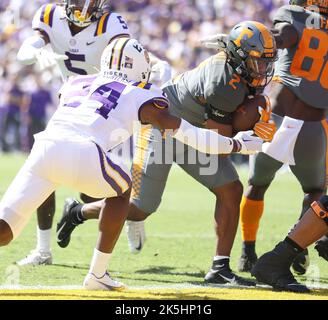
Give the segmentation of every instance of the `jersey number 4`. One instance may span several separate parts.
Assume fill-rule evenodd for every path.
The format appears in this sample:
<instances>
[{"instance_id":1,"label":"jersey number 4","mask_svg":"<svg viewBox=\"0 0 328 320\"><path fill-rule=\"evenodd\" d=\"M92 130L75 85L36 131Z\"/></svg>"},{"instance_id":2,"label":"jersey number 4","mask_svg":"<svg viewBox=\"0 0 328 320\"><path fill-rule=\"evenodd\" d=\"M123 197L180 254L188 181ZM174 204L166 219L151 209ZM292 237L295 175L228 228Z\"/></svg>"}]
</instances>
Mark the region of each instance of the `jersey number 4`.
<instances>
[{"instance_id":1,"label":"jersey number 4","mask_svg":"<svg viewBox=\"0 0 328 320\"><path fill-rule=\"evenodd\" d=\"M291 73L294 75L305 78L309 81L318 81L320 77L320 83L323 88L328 89L328 62L325 60L327 56L328 52L327 48L328 38L328 34L320 30L310 29L305 29L301 39L296 53L291 66ZM311 67L306 70L305 71L303 66L306 61L311 62Z\"/></svg>"},{"instance_id":2,"label":"jersey number 4","mask_svg":"<svg viewBox=\"0 0 328 320\"><path fill-rule=\"evenodd\" d=\"M118 82L111 82L100 87L91 95L91 99L99 102L103 105L102 106L96 110L96 113L100 114L103 118L108 119L109 115L110 112L117 107L118 103L118 99L119 99L123 91L126 87L126 85Z\"/></svg>"}]
</instances>

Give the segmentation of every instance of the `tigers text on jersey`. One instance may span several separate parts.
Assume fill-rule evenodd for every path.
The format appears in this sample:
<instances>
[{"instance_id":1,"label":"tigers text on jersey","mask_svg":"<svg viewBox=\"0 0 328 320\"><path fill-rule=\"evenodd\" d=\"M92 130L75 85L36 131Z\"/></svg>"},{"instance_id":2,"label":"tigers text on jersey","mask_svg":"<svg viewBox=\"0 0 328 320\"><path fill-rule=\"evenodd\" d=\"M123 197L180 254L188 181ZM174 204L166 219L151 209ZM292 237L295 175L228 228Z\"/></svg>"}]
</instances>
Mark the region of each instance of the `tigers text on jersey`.
<instances>
[{"instance_id":1,"label":"tigers text on jersey","mask_svg":"<svg viewBox=\"0 0 328 320\"><path fill-rule=\"evenodd\" d=\"M118 36L130 36L129 30L127 25L121 16L114 12L106 13L96 22L93 23L73 36L69 26L69 22L66 17L64 7L56 4L48 4L42 6L37 12L34 17L32 25L33 29L40 30L48 35L53 51L58 54L67 55L69 59L64 61L59 61L59 66L64 78L74 75L84 75L97 73L100 69L100 63L102 52L111 40Z\"/></svg>"},{"instance_id":2,"label":"tigers text on jersey","mask_svg":"<svg viewBox=\"0 0 328 320\"><path fill-rule=\"evenodd\" d=\"M239 77L231 66L227 63L226 54L220 53L209 58L200 64L198 67L179 76L173 80L173 85L166 86L163 91L168 95L170 102L170 109L171 113L188 121L197 126L202 126L207 117L215 121L222 123L231 123L231 115L244 100L249 93L248 87L243 80ZM200 103L203 98L204 103Z\"/></svg>"},{"instance_id":3,"label":"tigers text on jersey","mask_svg":"<svg viewBox=\"0 0 328 320\"><path fill-rule=\"evenodd\" d=\"M291 48L282 50L278 61L276 64L276 74L287 87L296 94L299 99L312 106L318 108L328 108L328 23L326 18L318 13L309 11L299 6L290 5L281 7L276 14L274 18L274 23L285 22L291 24L297 31L299 36L299 40L297 45Z\"/></svg>"},{"instance_id":4,"label":"tigers text on jersey","mask_svg":"<svg viewBox=\"0 0 328 320\"><path fill-rule=\"evenodd\" d=\"M133 134L135 122L140 121L139 116L140 109L145 105L150 103L157 108L164 109L168 107L168 101L164 96L162 90L148 83L139 82L135 83L126 81L119 77L112 76L108 77L94 76L80 76L72 78L64 85L61 91L61 101L60 106L50 120L48 125L45 131L38 135L39 138L43 138L55 140L61 140L66 139L71 141L80 140L91 140L101 147L104 151L108 151L126 140Z\"/></svg>"}]
</instances>

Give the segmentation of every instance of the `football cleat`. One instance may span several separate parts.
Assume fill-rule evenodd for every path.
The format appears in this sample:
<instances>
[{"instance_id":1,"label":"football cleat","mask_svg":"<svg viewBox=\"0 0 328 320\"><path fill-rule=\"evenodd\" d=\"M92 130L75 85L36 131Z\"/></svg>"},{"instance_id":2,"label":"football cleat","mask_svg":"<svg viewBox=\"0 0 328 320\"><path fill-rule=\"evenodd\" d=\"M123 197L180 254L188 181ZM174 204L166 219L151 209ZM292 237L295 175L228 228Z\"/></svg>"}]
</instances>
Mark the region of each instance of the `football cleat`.
<instances>
[{"instance_id":1,"label":"football cleat","mask_svg":"<svg viewBox=\"0 0 328 320\"><path fill-rule=\"evenodd\" d=\"M317 251L319 255L319 256L328 261L328 236L326 235L324 236L316 242L315 248Z\"/></svg>"},{"instance_id":2,"label":"football cleat","mask_svg":"<svg viewBox=\"0 0 328 320\"><path fill-rule=\"evenodd\" d=\"M128 243L130 250L131 254L136 254L140 253L143 247L146 240L144 221L133 221L127 220L126 223L126 231L128 239Z\"/></svg>"},{"instance_id":3,"label":"football cleat","mask_svg":"<svg viewBox=\"0 0 328 320\"><path fill-rule=\"evenodd\" d=\"M239 260L238 271L241 272L250 272L257 260L257 256L255 250L255 242L247 243L243 242L242 254Z\"/></svg>"},{"instance_id":4,"label":"football cleat","mask_svg":"<svg viewBox=\"0 0 328 320\"><path fill-rule=\"evenodd\" d=\"M204 281L208 284L229 284L239 286L244 286L248 287L252 286L256 286L256 283L254 281L248 280L238 276L234 273L232 271L230 268L228 263L225 263L220 260L216 261L213 261L213 263L212 267L206 275Z\"/></svg>"},{"instance_id":5,"label":"football cleat","mask_svg":"<svg viewBox=\"0 0 328 320\"><path fill-rule=\"evenodd\" d=\"M112 279L111 278L108 272L107 272L100 278L96 277L93 273L88 273L84 280L83 285L83 287L87 290L96 290L115 291L119 291L125 289L126 287L121 283Z\"/></svg>"},{"instance_id":6,"label":"football cleat","mask_svg":"<svg viewBox=\"0 0 328 320\"><path fill-rule=\"evenodd\" d=\"M57 243L60 247L64 248L68 246L69 243L71 238L71 234L75 228L78 224L74 223L72 219L72 217L70 213L71 209L77 205L81 203L75 199L71 198L67 198L65 201L64 206L63 213L61 218L57 225L56 234L57 232Z\"/></svg>"},{"instance_id":7,"label":"football cleat","mask_svg":"<svg viewBox=\"0 0 328 320\"><path fill-rule=\"evenodd\" d=\"M52 253L50 252L39 251L38 249L35 249L31 251L30 254L23 259L17 262L17 265L22 266L28 266L47 265L51 265L52 263Z\"/></svg>"},{"instance_id":8,"label":"football cleat","mask_svg":"<svg viewBox=\"0 0 328 320\"><path fill-rule=\"evenodd\" d=\"M306 272L310 264L310 263L308 251L307 249L301 253L297 255L292 264L292 268L294 272L298 275L304 275Z\"/></svg>"},{"instance_id":9,"label":"football cleat","mask_svg":"<svg viewBox=\"0 0 328 320\"><path fill-rule=\"evenodd\" d=\"M258 282L266 284L272 286L274 290L281 291L285 291L301 293L307 293L311 291L304 285L303 285L296 280L290 270L290 266L295 256L292 249L287 247L286 243L282 242L277 245L275 249L261 256L251 271L252 276L256 278Z\"/></svg>"}]
</instances>

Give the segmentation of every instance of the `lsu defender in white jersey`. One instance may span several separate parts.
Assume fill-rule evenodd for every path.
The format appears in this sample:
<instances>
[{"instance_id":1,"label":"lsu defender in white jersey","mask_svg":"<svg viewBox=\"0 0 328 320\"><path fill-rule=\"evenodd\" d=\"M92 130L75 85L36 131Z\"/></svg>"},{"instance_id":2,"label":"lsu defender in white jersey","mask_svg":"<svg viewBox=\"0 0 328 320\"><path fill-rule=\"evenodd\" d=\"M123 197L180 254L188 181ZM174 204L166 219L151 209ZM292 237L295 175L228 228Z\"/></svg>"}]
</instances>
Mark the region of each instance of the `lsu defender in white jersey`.
<instances>
[{"instance_id":1,"label":"lsu defender in white jersey","mask_svg":"<svg viewBox=\"0 0 328 320\"><path fill-rule=\"evenodd\" d=\"M85 288L95 290L106 290L121 289L123 285L111 279L107 271L108 263L128 213L131 180L129 172L104 152L116 146L111 137L116 129L125 129L130 136L133 130L133 122L138 120L164 129L172 129L174 133L173 137L179 141L186 142L200 151L209 153L254 152L261 149L262 140L245 133L235 139L221 136L212 131L194 127L186 122L171 115L168 110L168 102L159 89L154 89L147 83L150 73L150 63L147 51L134 39L125 38L123 50L116 50L119 39L111 43L104 51L101 63L101 74L94 78L87 76L78 77L67 84L67 90L62 93L62 105L56 112L44 132L39 134L28 159L13 181L0 202L0 246L6 245L19 235L29 220L32 214L58 186L65 185L94 197L105 198L99 220L99 236L89 272L84 281ZM196 141L192 137L196 134L200 139ZM72 92L76 87L79 92Z\"/></svg>"},{"instance_id":2,"label":"lsu defender in white jersey","mask_svg":"<svg viewBox=\"0 0 328 320\"><path fill-rule=\"evenodd\" d=\"M109 12L104 10L106 1L102 0L66 0L61 4L45 4L38 10L33 19L32 26L34 30L39 31L37 35L26 40L22 46L18 54L18 58L22 63L29 64L35 63L40 53L46 56L51 56L48 50L42 50L48 42L54 53L53 57L57 61L64 79L74 75L81 75L94 74L99 72L101 55L106 46L117 37L129 37L130 33L127 25L122 16L114 12Z\"/></svg>"}]
</instances>

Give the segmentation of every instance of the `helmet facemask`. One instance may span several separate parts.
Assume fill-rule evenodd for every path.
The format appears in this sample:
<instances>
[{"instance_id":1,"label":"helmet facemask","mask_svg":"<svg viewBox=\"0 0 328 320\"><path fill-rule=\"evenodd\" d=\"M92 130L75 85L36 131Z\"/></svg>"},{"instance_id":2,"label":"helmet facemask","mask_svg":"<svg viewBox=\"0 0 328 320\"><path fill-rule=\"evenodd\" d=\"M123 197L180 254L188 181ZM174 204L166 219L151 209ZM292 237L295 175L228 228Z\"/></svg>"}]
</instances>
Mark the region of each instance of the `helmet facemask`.
<instances>
[{"instance_id":1,"label":"helmet facemask","mask_svg":"<svg viewBox=\"0 0 328 320\"><path fill-rule=\"evenodd\" d=\"M265 58L260 58L249 56L245 61L246 66L249 74L249 85L252 87L264 87L268 85L271 81L273 77L274 71L274 65L275 59ZM248 79L247 78L246 76L246 82Z\"/></svg>"},{"instance_id":2,"label":"helmet facemask","mask_svg":"<svg viewBox=\"0 0 328 320\"><path fill-rule=\"evenodd\" d=\"M259 88L265 87L272 80L274 72L274 63L277 59L277 53L275 40L272 34L264 25L254 21L245 21L235 26L231 31L229 35L227 47L228 59L229 64L235 69L239 76L245 80L250 87Z\"/></svg>"},{"instance_id":3,"label":"helmet facemask","mask_svg":"<svg viewBox=\"0 0 328 320\"><path fill-rule=\"evenodd\" d=\"M95 21L101 16L102 12L102 8L104 1L98 0L65 0L65 7L67 19L75 25L82 28L88 26Z\"/></svg>"}]
</instances>

